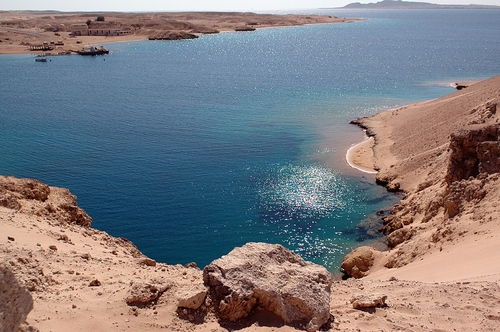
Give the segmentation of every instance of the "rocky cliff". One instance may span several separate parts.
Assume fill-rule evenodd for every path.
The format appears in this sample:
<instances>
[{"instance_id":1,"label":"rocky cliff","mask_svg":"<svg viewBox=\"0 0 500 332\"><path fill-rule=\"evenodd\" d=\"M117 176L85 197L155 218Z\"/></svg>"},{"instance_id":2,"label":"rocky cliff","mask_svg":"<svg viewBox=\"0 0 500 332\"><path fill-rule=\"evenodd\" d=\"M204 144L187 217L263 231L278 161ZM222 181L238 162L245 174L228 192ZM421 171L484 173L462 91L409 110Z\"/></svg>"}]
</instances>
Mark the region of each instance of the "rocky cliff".
<instances>
[{"instance_id":1,"label":"rocky cliff","mask_svg":"<svg viewBox=\"0 0 500 332\"><path fill-rule=\"evenodd\" d=\"M377 181L391 190L404 192L404 199L392 209L390 216L385 217L381 231L388 236L388 244L391 250L381 255L377 253L380 262L387 268L401 267L421 259L434 250L442 251L482 232L491 232L500 222L500 208L497 204L500 191L500 117L497 111L500 104L500 75L438 99L396 109L358 120L375 138L376 144L374 150L378 170ZM351 275L359 277L368 274L366 266L362 265L364 270L361 275L346 262L346 268ZM366 265L368 261L357 256ZM376 261L368 265L376 265Z\"/></svg>"}]
</instances>

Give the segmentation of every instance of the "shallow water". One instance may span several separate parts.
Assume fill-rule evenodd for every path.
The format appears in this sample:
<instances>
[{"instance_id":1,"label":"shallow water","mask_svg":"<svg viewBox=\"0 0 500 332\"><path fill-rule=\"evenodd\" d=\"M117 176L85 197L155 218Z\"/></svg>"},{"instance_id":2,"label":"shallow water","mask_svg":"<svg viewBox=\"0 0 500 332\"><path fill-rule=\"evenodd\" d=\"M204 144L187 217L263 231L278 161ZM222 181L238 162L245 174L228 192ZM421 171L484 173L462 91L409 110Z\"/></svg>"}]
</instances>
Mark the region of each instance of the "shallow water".
<instances>
[{"instance_id":1,"label":"shallow water","mask_svg":"<svg viewBox=\"0 0 500 332\"><path fill-rule=\"evenodd\" d=\"M367 17L371 19L355 23L264 29L249 33L225 33L203 36L199 40L118 43L106 46L113 52L105 57L53 57L49 63L36 63L31 55L0 56L0 174L36 178L51 185L69 188L78 198L78 202L94 219L94 227L131 240L147 255L161 262L184 264L193 261L202 266L250 240L283 244L311 260L336 270L343 256L367 238L355 228L365 217L396 202L397 198L374 184L374 177L351 169L344 160L346 149L363 138L362 131L347 123L352 119L411 102L438 97L454 91L446 84L455 81L500 75L500 11L475 10L411 11L326 11L321 13L342 16Z\"/></svg>"}]
</instances>

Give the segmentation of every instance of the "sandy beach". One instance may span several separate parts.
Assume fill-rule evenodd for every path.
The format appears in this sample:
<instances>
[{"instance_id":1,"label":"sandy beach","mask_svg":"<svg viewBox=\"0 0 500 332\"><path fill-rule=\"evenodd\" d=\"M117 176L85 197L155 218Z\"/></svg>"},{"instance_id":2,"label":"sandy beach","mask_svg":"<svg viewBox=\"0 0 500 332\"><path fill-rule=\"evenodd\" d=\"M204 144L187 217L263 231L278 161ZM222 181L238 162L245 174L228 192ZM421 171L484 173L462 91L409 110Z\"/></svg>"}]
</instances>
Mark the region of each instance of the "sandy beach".
<instances>
[{"instance_id":1,"label":"sandy beach","mask_svg":"<svg viewBox=\"0 0 500 332\"><path fill-rule=\"evenodd\" d=\"M373 154L374 138L372 137L367 137L367 139L349 148L346 154L346 160L349 165L354 168L366 173L372 174L376 174L377 172L374 168L374 158Z\"/></svg>"},{"instance_id":2,"label":"sandy beach","mask_svg":"<svg viewBox=\"0 0 500 332\"><path fill-rule=\"evenodd\" d=\"M147 40L151 38L170 38L177 39L194 38L198 35L217 33L224 31L239 31L246 32L261 28L313 24L342 23L358 19L315 15L277 15L248 13L212 12L131 13L108 12L104 13L80 13L25 11L0 11L0 54L41 53L41 51L30 51L30 46L46 43L54 48L42 53L63 54L72 50L78 50L87 45L100 45L108 43L143 40ZM76 25L82 25L86 28L85 24L96 33L102 35L95 35L89 36L72 34ZM103 35L115 30L121 31L119 35ZM104 21L97 21L97 17L102 17Z\"/></svg>"}]
</instances>

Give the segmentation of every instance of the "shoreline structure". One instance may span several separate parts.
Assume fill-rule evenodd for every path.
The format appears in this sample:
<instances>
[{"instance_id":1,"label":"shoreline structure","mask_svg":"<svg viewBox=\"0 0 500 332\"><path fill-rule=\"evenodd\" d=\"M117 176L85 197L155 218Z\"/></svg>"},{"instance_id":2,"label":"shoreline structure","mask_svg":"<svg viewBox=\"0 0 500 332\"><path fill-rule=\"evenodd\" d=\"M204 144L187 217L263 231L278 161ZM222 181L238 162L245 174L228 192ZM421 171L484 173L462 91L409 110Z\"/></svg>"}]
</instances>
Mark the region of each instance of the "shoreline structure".
<instances>
[{"instance_id":1,"label":"shoreline structure","mask_svg":"<svg viewBox=\"0 0 500 332\"><path fill-rule=\"evenodd\" d=\"M364 150L358 145L351 148L350 163L360 162L365 166L371 164L377 172L376 181L390 191L403 192L405 196L391 211L391 215L384 218L384 225L381 231L388 236L389 251L381 252L369 247L358 248L344 259L343 267L349 275L371 279L392 277L429 282L468 280L485 280L499 283L500 277L500 265L488 262L500 262L500 251L496 250L500 244L500 208L497 204L500 193L500 119L498 112L500 105L500 76L475 83L459 84L460 90L440 98L401 107L352 121L366 131L367 135L374 140L373 151ZM357 159L352 158L354 154L362 155ZM479 234L490 234L483 238Z\"/></svg>"}]
</instances>

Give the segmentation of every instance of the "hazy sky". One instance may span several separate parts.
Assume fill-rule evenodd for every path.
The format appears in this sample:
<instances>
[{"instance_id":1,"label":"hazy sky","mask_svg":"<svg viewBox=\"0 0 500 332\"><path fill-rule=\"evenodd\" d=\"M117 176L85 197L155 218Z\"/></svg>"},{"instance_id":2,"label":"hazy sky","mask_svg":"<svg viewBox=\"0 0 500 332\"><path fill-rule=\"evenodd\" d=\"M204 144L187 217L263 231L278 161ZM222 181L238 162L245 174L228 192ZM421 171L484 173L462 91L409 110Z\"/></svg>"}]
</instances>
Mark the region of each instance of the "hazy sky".
<instances>
[{"instance_id":1,"label":"hazy sky","mask_svg":"<svg viewBox=\"0 0 500 332\"><path fill-rule=\"evenodd\" d=\"M25 9L40 10L83 11L177 11L181 10L190 11L227 11L232 10L239 11L244 10L248 11L255 10L286 9L301 9L335 7L340 7L352 2L360 2L364 3L380 1L378 0L77 0L0 0L0 10L21 10ZM420 0L418 1L445 4L470 4L471 0ZM473 3L489 5L500 5L500 0L474 0Z\"/></svg>"}]
</instances>

